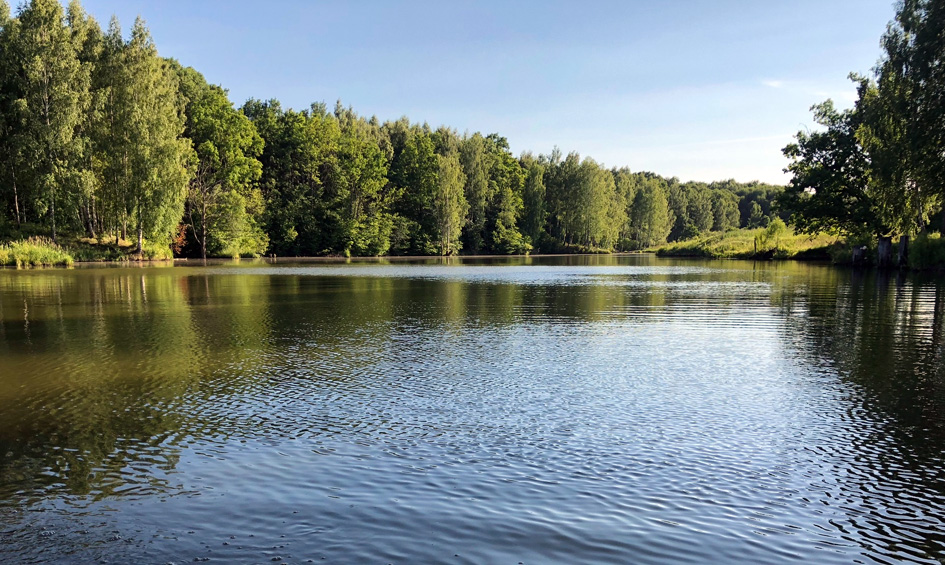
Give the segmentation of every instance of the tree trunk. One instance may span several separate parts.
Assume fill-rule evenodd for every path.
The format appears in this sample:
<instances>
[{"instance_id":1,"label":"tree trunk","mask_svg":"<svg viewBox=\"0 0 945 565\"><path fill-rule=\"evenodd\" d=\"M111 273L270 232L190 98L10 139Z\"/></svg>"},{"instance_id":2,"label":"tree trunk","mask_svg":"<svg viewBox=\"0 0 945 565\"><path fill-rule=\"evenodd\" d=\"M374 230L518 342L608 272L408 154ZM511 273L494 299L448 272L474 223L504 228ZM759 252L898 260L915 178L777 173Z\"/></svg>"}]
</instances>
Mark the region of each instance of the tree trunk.
<instances>
[{"instance_id":1,"label":"tree trunk","mask_svg":"<svg viewBox=\"0 0 945 565\"><path fill-rule=\"evenodd\" d=\"M853 266L859 266L863 261L864 257L864 253L865 247L861 246L855 246L852 250L851 262Z\"/></svg>"},{"instance_id":2,"label":"tree trunk","mask_svg":"<svg viewBox=\"0 0 945 565\"><path fill-rule=\"evenodd\" d=\"M11 166L11 170L13 182L13 186L14 202L16 221L18 229L21 227L21 222L19 205L18 198L18 191L16 182L15 167Z\"/></svg>"},{"instance_id":3,"label":"tree trunk","mask_svg":"<svg viewBox=\"0 0 945 565\"><path fill-rule=\"evenodd\" d=\"M883 236L879 238L877 250L877 266L882 269L885 269L891 267L891 259L892 245L890 236Z\"/></svg>"},{"instance_id":4,"label":"tree trunk","mask_svg":"<svg viewBox=\"0 0 945 565\"><path fill-rule=\"evenodd\" d=\"M85 206L80 207L82 218L85 224L88 237L92 239L96 238L91 202L87 202Z\"/></svg>"},{"instance_id":5,"label":"tree trunk","mask_svg":"<svg viewBox=\"0 0 945 565\"><path fill-rule=\"evenodd\" d=\"M202 258L205 262L207 258L207 251L206 253L207 243L207 232L206 228L207 222L207 217L206 212L207 208L206 201L206 197L202 201L202 206L201 229L202 234L200 244L201 242L201 246Z\"/></svg>"},{"instance_id":6,"label":"tree trunk","mask_svg":"<svg viewBox=\"0 0 945 565\"><path fill-rule=\"evenodd\" d=\"M56 225L55 200L54 195L51 200L51 209L52 231L52 239L54 244L58 243L57 242Z\"/></svg>"},{"instance_id":7,"label":"tree trunk","mask_svg":"<svg viewBox=\"0 0 945 565\"><path fill-rule=\"evenodd\" d=\"M143 252L143 220L140 199L136 199L137 223L137 246L136 253L140 256Z\"/></svg>"},{"instance_id":8,"label":"tree trunk","mask_svg":"<svg viewBox=\"0 0 945 565\"><path fill-rule=\"evenodd\" d=\"M899 268L908 268L909 236L904 235L900 237L898 249L898 264Z\"/></svg>"},{"instance_id":9,"label":"tree trunk","mask_svg":"<svg viewBox=\"0 0 945 565\"><path fill-rule=\"evenodd\" d=\"M100 231L104 231L104 229L100 223L98 214L96 212L95 199L93 195L90 200L89 210L91 223L94 232Z\"/></svg>"}]
</instances>

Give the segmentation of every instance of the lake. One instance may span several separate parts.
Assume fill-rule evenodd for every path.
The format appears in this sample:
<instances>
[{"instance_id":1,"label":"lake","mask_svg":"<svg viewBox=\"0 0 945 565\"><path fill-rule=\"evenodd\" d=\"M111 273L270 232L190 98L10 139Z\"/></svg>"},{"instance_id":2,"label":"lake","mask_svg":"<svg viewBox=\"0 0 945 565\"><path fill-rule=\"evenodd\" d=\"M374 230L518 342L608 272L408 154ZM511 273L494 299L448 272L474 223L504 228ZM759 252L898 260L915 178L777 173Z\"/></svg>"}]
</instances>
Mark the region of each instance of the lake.
<instances>
[{"instance_id":1,"label":"lake","mask_svg":"<svg viewBox=\"0 0 945 565\"><path fill-rule=\"evenodd\" d=\"M144 267L106 266L0 272L0 562L217 563L640 563L693 562L940 563L945 558L945 286L939 277L852 271L814 263L665 260L649 256L575 256L449 260L256 262Z\"/></svg>"}]
</instances>

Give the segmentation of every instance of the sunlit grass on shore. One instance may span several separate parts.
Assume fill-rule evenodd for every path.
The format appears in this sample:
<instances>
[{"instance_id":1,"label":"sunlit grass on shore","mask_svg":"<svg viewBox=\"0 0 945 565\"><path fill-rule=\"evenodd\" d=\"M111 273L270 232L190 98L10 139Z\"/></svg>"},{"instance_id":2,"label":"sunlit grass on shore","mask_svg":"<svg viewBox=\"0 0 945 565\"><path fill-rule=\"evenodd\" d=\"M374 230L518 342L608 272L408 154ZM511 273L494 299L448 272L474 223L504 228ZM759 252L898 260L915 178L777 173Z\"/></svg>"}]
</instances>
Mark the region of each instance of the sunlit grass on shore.
<instances>
[{"instance_id":1,"label":"sunlit grass on shore","mask_svg":"<svg viewBox=\"0 0 945 565\"><path fill-rule=\"evenodd\" d=\"M50 239L42 237L33 237L0 245L0 265L21 267L42 266L71 266L74 262L74 257Z\"/></svg>"},{"instance_id":2,"label":"sunlit grass on shore","mask_svg":"<svg viewBox=\"0 0 945 565\"><path fill-rule=\"evenodd\" d=\"M691 239L668 244L650 249L659 256L672 257L739 258L745 259L758 258L796 259L830 259L829 248L837 243L837 237L825 234L796 234L790 227L781 230L766 228L730 230L725 232L714 232Z\"/></svg>"},{"instance_id":3,"label":"sunlit grass on shore","mask_svg":"<svg viewBox=\"0 0 945 565\"><path fill-rule=\"evenodd\" d=\"M30 235L27 229L26 233L8 234L6 241L0 240L0 266L32 267L51 266L70 266L77 262L173 261L173 254L169 246L156 244L146 241L140 254L136 252L136 242L123 239L116 240L114 236L91 238L78 235L62 234L58 239L58 244L48 237L36 235Z\"/></svg>"}]
</instances>

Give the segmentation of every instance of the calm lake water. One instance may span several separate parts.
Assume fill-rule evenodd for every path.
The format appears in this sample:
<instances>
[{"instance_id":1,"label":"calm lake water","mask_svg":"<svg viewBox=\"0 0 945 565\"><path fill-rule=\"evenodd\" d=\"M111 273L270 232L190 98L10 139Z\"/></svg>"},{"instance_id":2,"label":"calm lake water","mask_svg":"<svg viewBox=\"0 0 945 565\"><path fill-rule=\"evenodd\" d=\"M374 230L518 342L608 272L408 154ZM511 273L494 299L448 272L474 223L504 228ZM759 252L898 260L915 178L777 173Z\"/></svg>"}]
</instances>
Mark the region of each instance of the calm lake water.
<instances>
[{"instance_id":1,"label":"calm lake water","mask_svg":"<svg viewBox=\"0 0 945 565\"><path fill-rule=\"evenodd\" d=\"M641 563L729 561L752 563L945 562L945 292L941 277L880 275L798 263L706 262L608 256L448 261L264 263L161 267L84 267L67 270L0 270L0 562L217 563Z\"/></svg>"}]
</instances>

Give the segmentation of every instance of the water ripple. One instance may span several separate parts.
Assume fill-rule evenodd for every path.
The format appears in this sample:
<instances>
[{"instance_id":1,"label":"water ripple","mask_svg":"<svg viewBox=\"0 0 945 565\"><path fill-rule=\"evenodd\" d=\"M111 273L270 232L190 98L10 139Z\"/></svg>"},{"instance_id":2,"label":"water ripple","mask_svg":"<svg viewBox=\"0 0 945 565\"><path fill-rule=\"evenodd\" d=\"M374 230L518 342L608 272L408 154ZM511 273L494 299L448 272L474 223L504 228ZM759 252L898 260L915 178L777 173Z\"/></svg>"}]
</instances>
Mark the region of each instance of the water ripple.
<instances>
[{"instance_id":1,"label":"water ripple","mask_svg":"<svg viewBox=\"0 0 945 565\"><path fill-rule=\"evenodd\" d=\"M0 309L0 559L21 562L296 562L651 563L723 561L760 563L941 562L945 557L945 484L942 367L945 303L941 287L920 281L875 280L825 267L627 263L604 266L267 266L95 271L1 277Z\"/></svg>"}]
</instances>

